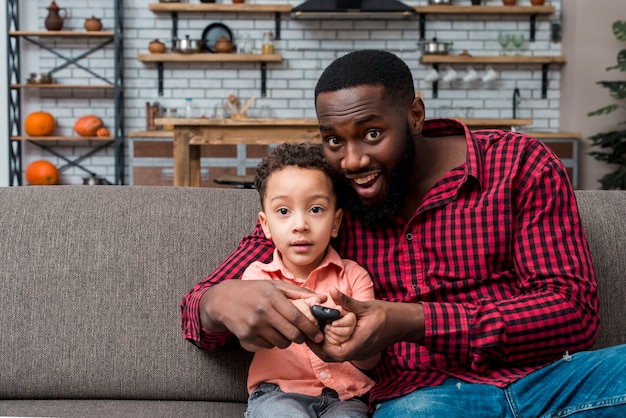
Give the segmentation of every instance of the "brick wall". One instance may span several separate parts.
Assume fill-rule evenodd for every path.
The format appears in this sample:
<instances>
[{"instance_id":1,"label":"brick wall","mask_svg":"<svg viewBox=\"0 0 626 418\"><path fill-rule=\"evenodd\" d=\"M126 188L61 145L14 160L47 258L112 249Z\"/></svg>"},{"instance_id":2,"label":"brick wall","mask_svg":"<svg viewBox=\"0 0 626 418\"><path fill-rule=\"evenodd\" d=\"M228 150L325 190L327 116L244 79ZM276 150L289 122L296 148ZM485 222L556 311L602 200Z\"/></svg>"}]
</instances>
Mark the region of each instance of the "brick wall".
<instances>
[{"instance_id":1,"label":"brick wall","mask_svg":"<svg viewBox=\"0 0 626 418\"><path fill-rule=\"evenodd\" d=\"M148 4L159 0L124 0L124 48L125 132L146 130L145 114L146 102L159 101L163 106L183 109L185 97L192 97L198 113L210 116L230 93L242 98L256 96L256 102L250 113L253 117L262 105L270 107L273 117L314 117L313 88L320 73L333 59L355 49L376 48L391 50L405 60L413 72L417 89L423 92L428 116L469 116L477 118L512 118L512 94L516 86L522 92L517 118L532 118L535 122L528 130L559 131L560 66L550 66L547 99L541 99L541 65L494 65L499 77L492 83L455 81L451 83L440 82L438 98L433 99L431 85L422 79L430 68L419 64L419 20L294 20L282 15L281 40L276 41L276 51L283 55L283 63L267 63L267 97L260 98L261 81L259 63L164 63L164 89L162 98L157 96L157 70L155 64L138 62L137 54L146 53L150 40L160 39L170 46L172 20L169 14L150 12ZM521 52L530 55L561 55L561 44L550 42L550 23L559 18L560 1L552 0L558 11L552 16L537 16L536 42L529 42L529 16L471 15L427 15L425 37L453 42L452 53L456 54L465 49L476 55L498 55L500 48L497 42L498 32L523 33L526 39ZM112 92L88 91L53 92L36 90L23 92L23 114L39 109L51 111L56 117L61 134L70 134L75 119L86 113L99 114L109 126L113 125ZM274 14L197 14L179 13L178 32L180 37L200 38L203 30L210 23L221 22L230 27L237 37L241 34L249 34L259 50L263 31L274 30ZM128 183L134 183L139 174L143 183L166 178L172 162L164 150L169 146L150 138L128 138L127 143ZM206 177L210 171L247 174L262 155L245 147L211 150L212 157L203 157L202 164ZM82 30L84 19L93 15L102 19L105 31L113 28L113 3L94 0L61 0L56 4L71 11L63 29ZM55 56L22 42L22 69L24 81L30 72L44 71L60 63ZM21 30L42 30L50 0L21 0ZM89 168L113 180L113 148L82 162ZM113 50L109 48L90 56L84 63L113 77ZM62 82L84 83L94 82L87 73L73 66L54 74ZM59 165L65 162L36 147L26 144L24 163L43 157ZM53 148L63 154L75 155L93 145L85 141L76 144L58 142ZM53 44L62 52L76 57L82 50L83 42L59 40ZM62 173L62 184L80 184L85 173L75 168L69 168ZM300 0L245 0L249 3L300 4ZM465 65L453 66L461 77L466 73ZM428 0L406 1L408 5L426 5ZM486 0L485 4L500 5L501 0ZM485 65L475 66L480 76L484 73ZM457 0L456 4L470 4L469 0ZM519 0L520 5L530 4L530 0ZM149 168L162 167L160 171Z\"/></svg>"}]
</instances>

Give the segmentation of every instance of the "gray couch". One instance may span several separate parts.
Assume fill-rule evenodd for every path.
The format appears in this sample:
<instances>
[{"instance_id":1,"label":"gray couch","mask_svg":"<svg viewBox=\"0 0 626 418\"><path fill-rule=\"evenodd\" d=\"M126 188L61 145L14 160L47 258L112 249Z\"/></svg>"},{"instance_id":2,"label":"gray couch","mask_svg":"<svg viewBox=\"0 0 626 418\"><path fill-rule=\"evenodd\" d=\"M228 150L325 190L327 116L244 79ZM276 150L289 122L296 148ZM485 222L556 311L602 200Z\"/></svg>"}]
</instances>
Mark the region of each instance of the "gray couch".
<instances>
[{"instance_id":1,"label":"gray couch","mask_svg":"<svg viewBox=\"0 0 626 418\"><path fill-rule=\"evenodd\" d=\"M179 300L197 282L207 275L236 245L252 226L258 210L257 192L253 190L158 187L60 186L0 188L0 415L38 416L219 417L242 416L246 403L245 380L250 356L235 345L215 352L203 352L183 340L179 324ZM602 326L597 348L626 342L626 192L578 192L579 203L591 248L600 287Z\"/></svg>"}]
</instances>

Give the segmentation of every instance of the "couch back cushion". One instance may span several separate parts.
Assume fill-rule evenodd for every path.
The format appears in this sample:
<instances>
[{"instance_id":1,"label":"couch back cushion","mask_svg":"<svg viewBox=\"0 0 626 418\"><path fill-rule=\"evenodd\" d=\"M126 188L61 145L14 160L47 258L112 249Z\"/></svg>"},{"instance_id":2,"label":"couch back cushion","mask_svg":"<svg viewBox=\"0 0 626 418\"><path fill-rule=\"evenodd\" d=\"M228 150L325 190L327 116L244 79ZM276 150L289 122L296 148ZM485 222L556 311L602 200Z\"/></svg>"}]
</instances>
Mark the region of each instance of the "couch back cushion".
<instances>
[{"instance_id":1,"label":"couch back cushion","mask_svg":"<svg viewBox=\"0 0 626 418\"><path fill-rule=\"evenodd\" d=\"M182 296L225 258L254 224L260 206L255 190L178 188L168 187L55 186L41 187L0 188L0 363L0 398L74 398L165 399L246 401L245 382L250 356L234 344L222 350L203 352L182 339L179 322L179 303ZM577 196L597 275L601 304L601 331L596 347L626 343L626 261L626 192L584 191Z\"/></svg>"},{"instance_id":2,"label":"couch back cushion","mask_svg":"<svg viewBox=\"0 0 626 418\"><path fill-rule=\"evenodd\" d=\"M596 191L576 191L578 205L585 230L597 279L600 304L600 332L594 348L601 348L614 345L626 344L626 191Z\"/></svg>"},{"instance_id":3,"label":"couch back cushion","mask_svg":"<svg viewBox=\"0 0 626 418\"><path fill-rule=\"evenodd\" d=\"M250 356L241 349L232 349L204 352L182 339L179 302L186 292L215 268L253 227L259 208L258 196L255 190L98 186L0 188L0 376L0 398L74 398L246 400L245 382Z\"/></svg>"}]
</instances>

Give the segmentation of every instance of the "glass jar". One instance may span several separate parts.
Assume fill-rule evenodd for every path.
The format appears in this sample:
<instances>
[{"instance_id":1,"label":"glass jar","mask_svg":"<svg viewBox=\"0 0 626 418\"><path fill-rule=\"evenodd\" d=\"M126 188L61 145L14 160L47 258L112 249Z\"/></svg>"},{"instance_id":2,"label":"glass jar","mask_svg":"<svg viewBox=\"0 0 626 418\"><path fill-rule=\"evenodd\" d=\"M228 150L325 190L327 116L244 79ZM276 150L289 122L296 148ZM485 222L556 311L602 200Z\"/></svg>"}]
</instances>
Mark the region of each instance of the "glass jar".
<instances>
[{"instance_id":1,"label":"glass jar","mask_svg":"<svg viewBox=\"0 0 626 418\"><path fill-rule=\"evenodd\" d=\"M167 108L165 112L165 118L176 118L178 117L177 110L176 108ZM163 126L163 130L168 131L173 131L174 129L174 125L172 124L164 124Z\"/></svg>"},{"instance_id":2,"label":"glass jar","mask_svg":"<svg viewBox=\"0 0 626 418\"><path fill-rule=\"evenodd\" d=\"M273 32L269 31L263 33L263 39L262 46L261 51L262 49L262 54L272 54L275 52Z\"/></svg>"}]
</instances>

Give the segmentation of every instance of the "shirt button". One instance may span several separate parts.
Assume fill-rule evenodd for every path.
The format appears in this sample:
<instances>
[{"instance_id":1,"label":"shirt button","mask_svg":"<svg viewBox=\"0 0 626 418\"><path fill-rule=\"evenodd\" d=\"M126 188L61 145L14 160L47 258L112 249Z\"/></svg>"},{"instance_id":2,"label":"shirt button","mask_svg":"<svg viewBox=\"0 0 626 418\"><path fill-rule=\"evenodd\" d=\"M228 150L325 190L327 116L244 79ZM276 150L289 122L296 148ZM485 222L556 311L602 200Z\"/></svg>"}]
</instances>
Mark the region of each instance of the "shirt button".
<instances>
[{"instance_id":1,"label":"shirt button","mask_svg":"<svg viewBox=\"0 0 626 418\"><path fill-rule=\"evenodd\" d=\"M327 373L323 371L320 373L320 377L323 379L326 379L327 377Z\"/></svg>"},{"instance_id":2,"label":"shirt button","mask_svg":"<svg viewBox=\"0 0 626 418\"><path fill-rule=\"evenodd\" d=\"M407 233L406 236L407 241L411 241L413 237L412 233Z\"/></svg>"}]
</instances>

